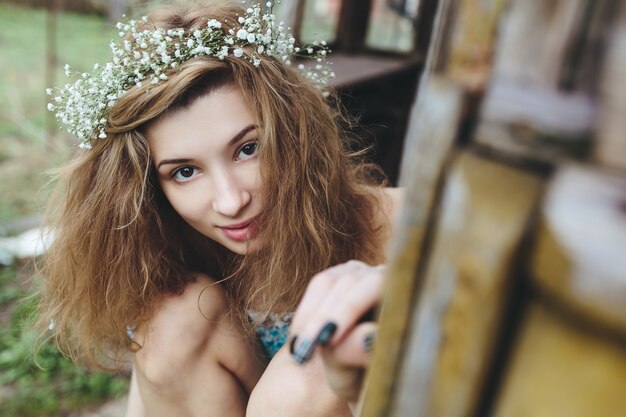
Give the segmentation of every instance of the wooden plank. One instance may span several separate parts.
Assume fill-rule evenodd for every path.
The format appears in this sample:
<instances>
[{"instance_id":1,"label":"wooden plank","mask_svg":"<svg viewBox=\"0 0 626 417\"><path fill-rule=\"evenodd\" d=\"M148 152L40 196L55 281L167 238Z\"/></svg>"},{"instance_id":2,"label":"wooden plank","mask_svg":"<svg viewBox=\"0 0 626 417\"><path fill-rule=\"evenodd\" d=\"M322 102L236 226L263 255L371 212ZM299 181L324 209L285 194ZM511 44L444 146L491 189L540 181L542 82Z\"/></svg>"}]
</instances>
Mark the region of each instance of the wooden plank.
<instances>
[{"instance_id":1,"label":"wooden plank","mask_svg":"<svg viewBox=\"0 0 626 417\"><path fill-rule=\"evenodd\" d=\"M574 34L569 42L569 49L565 57L564 66L559 82L559 88L563 90L584 92L596 96L598 89L598 84L602 71L608 30L616 14L616 7L619 1L611 0L584 0L584 10L580 14L578 23Z\"/></svg>"},{"instance_id":2,"label":"wooden plank","mask_svg":"<svg viewBox=\"0 0 626 417\"><path fill-rule=\"evenodd\" d=\"M500 77L493 77L488 93L483 104L482 117L490 122L511 124L525 127L547 135L563 137L564 141L589 134L593 129L597 114L592 97L584 93L576 92L563 92L530 85Z\"/></svg>"},{"instance_id":3,"label":"wooden plank","mask_svg":"<svg viewBox=\"0 0 626 417\"><path fill-rule=\"evenodd\" d=\"M597 161L616 168L626 160L626 142L622 137L626 104L622 88L616 87L626 75L624 69L626 61L624 38L624 29L609 30L615 3L610 0L564 0L549 2L538 0L514 0L504 18L496 56L495 73L483 104L482 119L475 141L490 150L529 160L554 162L564 157L569 158L586 159L595 151ZM598 74L602 64L602 53L610 33L614 34L605 71L608 75L602 78L603 94L603 105L600 109L596 95ZM601 130L599 146L591 143L597 126Z\"/></svg>"},{"instance_id":4,"label":"wooden plank","mask_svg":"<svg viewBox=\"0 0 626 417\"><path fill-rule=\"evenodd\" d=\"M453 79L461 83L471 91L482 91L487 84L492 68L492 56L494 51L496 30L504 7L509 0L465 0L458 2L454 25L450 27L451 32L448 61L446 67L446 74Z\"/></svg>"},{"instance_id":5,"label":"wooden plank","mask_svg":"<svg viewBox=\"0 0 626 417\"><path fill-rule=\"evenodd\" d=\"M434 33L429 53L429 58L425 72L444 75L461 84L470 91L481 92L486 86L491 70L492 57L495 46L495 36L499 18L508 0L491 0L487 1L473 0L454 1L446 0L440 0L434 27Z\"/></svg>"},{"instance_id":6,"label":"wooden plank","mask_svg":"<svg viewBox=\"0 0 626 417\"><path fill-rule=\"evenodd\" d=\"M385 300L381 310L378 342L367 375L361 406L362 415L368 417L389 415L397 386L395 380L402 364L403 342L407 330L410 309L421 289L423 268L422 251L428 238L429 224L436 215L438 194L446 172L454 144L468 116L468 109L476 105L475 96L457 81L445 78L452 33L459 2L450 0L439 0L427 60L421 79L417 97L411 113L411 120L405 142L400 183L407 188L405 204L400 216L399 232L394 237L390 247L389 277ZM493 44L493 37L489 36L483 39ZM490 8L502 1L489 2ZM491 22L494 28L497 18Z\"/></svg>"},{"instance_id":7,"label":"wooden plank","mask_svg":"<svg viewBox=\"0 0 626 417\"><path fill-rule=\"evenodd\" d=\"M600 85L601 91L601 104L602 112L600 118L599 129L595 151L595 160L600 164L626 172L626 90L623 85L626 80L626 3L621 2L618 21L612 33L605 63L604 72Z\"/></svg>"},{"instance_id":8,"label":"wooden plank","mask_svg":"<svg viewBox=\"0 0 626 417\"><path fill-rule=\"evenodd\" d=\"M396 408L392 416L455 417L468 417L474 415L498 335L512 275L511 265L543 188L541 178L523 171L464 153L455 164L445 188L440 215L441 219L437 229L423 289L411 319L413 327L408 339L406 349L407 355L399 378Z\"/></svg>"},{"instance_id":9,"label":"wooden plank","mask_svg":"<svg viewBox=\"0 0 626 417\"><path fill-rule=\"evenodd\" d=\"M511 0L508 10L503 19L497 49L494 71L501 77L517 80L526 84L552 89L556 89L560 84L577 31L581 23L585 18L584 13L586 9L587 0Z\"/></svg>"},{"instance_id":10,"label":"wooden plank","mask_svg":"<svg viewBox=\"0 0 626 417\"><path fill-rule=\"evenodd\" d=\"M496 41L494 35L505 0L492 0L478 4L473 0L456 1L448 0L438 0L438 6L433 25L433 33L430 39L430 45L426 61L419 85L416 101L411 111L411 122L408 129L404 154L409 156L410 160L405 160L402 165L404 170L402 177L407 179L412 178L415 174L412 169L414 159L424 154L416 153L420 142L430 140L425 138L418 138L420 124L429 123L421 111L428 94L420 94L421 87L429 85L429 77L434 76L448 79L475 96L470 98L466 93L465 101L467 105L462 110L468 118L475 116L476 109L480 107L479 99L488 73L484 71L486 50L492 52ZM471 24L482 27L485 34L471 38L474 42L472 47L480 49L484 53L479 60L464 60L459 57L463 48L467 46L462 40L452 38L456 26ZM477 75L468 77L459 76L455 78L454 74L463 74L464 72ZM478 8L481 12L472 12L473 8ZM450 56L453 56L452 63L450 66ZM480 19L488 17L486 22Z\"/></svg>"},{"instance_id":11,"label":"wooden plank","mask_svg":"<svg viewBox=\"0 0 626 417\"><path fill-rule=\"evenodd\" d=\"M372 0L342 0L341 5L339 20L337 27L336 50L352 54L360 52L364 49L365 40L372 4Z\"/></svg>"},{"instance_id":12,"label":"wooden plank","mask_svg":"<svg viewBox=\"0 0 626 417\"><path fill-rule=\"evenodd\" d=\"M594 337L548 311L540 305L533 304L528 313L501 392L493 417L541 417L552 416L585 417L595 416L610 417L622 417L626 415L626 353L623 345L615 345L606 340Z\"/></svg>"},{"instance_id":13,"label":"wooden plank","mask_svg":"<svg viewBox=\"0 0 626 417\"><path fill-rule=\"evenodd\" d=\"M396 373L401 365L403 341L408 324L408 314L415 294L419 292L420 282L417 277L417 267L431 215L435 207L439 181L446 169L448 158L462 121L465 96L462 89L451 83L433 76L419 93L418 102L418 119L414 119L409 137L412 144L405 150L401 181L406 188L405 202L400 214L398 232L393 239L390 250L387 286L380 314L380 324L377 343L367 375L363 398L361 402L362 416L370 417L388 415L395 386Z\"/></svg>"},{"instance_id":14,"label":"wooden plank","mask_svg":"<svg viewBox=\"0 0 626 417\"><path fill-rule=\"evenodd\" d=\"M415 24L415 35L414 42L416 55L427 57L429 45L431 44L431 37L435 32L434 30L435 18L440 0L430 0L428 1L419 1Z\"/></svg>"},{"instance_id":15,"label":"wooden plank","mask_svg":"<svg viewBox=\"0 0 626 417\"><path fill-rule=\"evenodd\" d=\"M594 100L588 93L562 91L526 84L516 80L494 76L486 93L481 111L481 120L474 136L474 142L490 150L518 159L551 163L566 158L584 158L589 154L598 111Z\"/></svg>"},{"instance_id":16,"label":"wooden plank","mask_svg":"<svg viewBox=\"0 0 626 417\"><path fill-rule=\"evenodd\" d=\"M572 309L578 315L626 336L626 178L597 170L571 165L562 168L551 183L544 207L532 265L533 278L538 287L560 303Z\"/></svg>"},{"instance_id":17,"label":"wooden plank","mask_svg":"<svg viewBox=\"0 0 626 417\"><path fill-rule=\"evenodd\" d=\"M374 81L382 78L389 77L408 71L415 71L420 63L419 57L390 57L367 55L347 55L343 53L332 54L331 60L336 77L331 80L330 85L335 88L339 89L346 88L360 84ZM304 64L314 65L315 62Z\"/></svg>"}]
</instances>

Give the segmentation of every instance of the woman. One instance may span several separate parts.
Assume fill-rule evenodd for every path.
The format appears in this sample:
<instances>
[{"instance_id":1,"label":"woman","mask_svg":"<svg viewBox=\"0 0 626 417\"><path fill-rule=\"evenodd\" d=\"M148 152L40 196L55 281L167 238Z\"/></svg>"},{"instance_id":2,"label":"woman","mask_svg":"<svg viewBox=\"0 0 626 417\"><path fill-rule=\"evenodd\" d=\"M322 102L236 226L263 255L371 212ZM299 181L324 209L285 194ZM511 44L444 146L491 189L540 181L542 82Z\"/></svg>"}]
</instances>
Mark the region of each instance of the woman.
<instances>
[{"instance_id":1,"label":"woman","mask_svg":"<svg viewBox=\"0 0 626 417\"><path fill-rule=\"evenodd\" d=\"M87 364L115 368L132 351L133 370L127 416L272 415L350 416L347 400L354 400L356 383L351 367L365 364L373 323L359 323L364 313L376 304L382 283L381 262L399 192L373 185L366 166L353 162L341 141L337 114L331 109L318 88L330 74L323 61L327 50L321 43L307 50L318 61L301 72L289 64L298 51L289 35L257 6L244 10L231 4L186 11L162 10L142 21L119 25L123 42L113 49L114 61L61 90L50 107L86 147L63 172L50 217L56 240L46 255L41 305L42 323L51 323L57 345L72 357ZM284 345L289 321L299 304L292 328L291 352ZM331 385L323 382L325 365ZM320 302L331 307L316 311Z\"/></svg>"}]
</instances>

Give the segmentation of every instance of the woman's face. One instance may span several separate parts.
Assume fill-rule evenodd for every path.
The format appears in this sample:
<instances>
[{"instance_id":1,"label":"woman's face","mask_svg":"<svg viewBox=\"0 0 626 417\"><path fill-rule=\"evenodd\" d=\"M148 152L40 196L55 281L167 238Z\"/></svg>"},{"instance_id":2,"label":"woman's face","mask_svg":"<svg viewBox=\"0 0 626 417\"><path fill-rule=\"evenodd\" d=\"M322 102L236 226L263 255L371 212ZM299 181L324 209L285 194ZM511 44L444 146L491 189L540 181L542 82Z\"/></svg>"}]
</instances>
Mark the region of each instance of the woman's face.
<instances>
[{"instance_id":1,"label":"woman's face","mask_svg":"<svg viewBox=\"0 0 626 417\"><path fill-rule=\"evenodd\" d=\"M217 90L197 100L190 106L171 113L149 125L146 134L161 187L172 206L186 222L199 232L238 254L245 254L259 246L255 239L257 229L255 220L261 212L261 185L258 155L258 141L257 122L246 105L239 90L233 86Z\"/></svg>"}]
</instances>

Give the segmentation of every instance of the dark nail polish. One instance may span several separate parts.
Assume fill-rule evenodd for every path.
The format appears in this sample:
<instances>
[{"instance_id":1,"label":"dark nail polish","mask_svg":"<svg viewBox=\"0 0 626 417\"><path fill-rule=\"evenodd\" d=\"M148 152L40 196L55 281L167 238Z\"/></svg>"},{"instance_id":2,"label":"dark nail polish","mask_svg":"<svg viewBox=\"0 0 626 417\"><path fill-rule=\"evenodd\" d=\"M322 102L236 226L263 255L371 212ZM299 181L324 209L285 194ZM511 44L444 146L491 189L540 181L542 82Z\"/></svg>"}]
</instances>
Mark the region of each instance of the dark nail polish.
<instances>
[{"instance_id":1,"label":"dark nail polish","mask_svg":"<svg viewBox=\"0 0 626 417\"><path fill-rule=\"evenodd\" d=\"M367 335L364 340L364 348L367 353L372 352L372 351L374 347L375 337L375 333L373 332Z\"/></svg>"},{"instance_id":2,"label":"dark nail polish","mask_svg":"<svg viewBox=\"0 0 626 417\"><path fill-rule=\"evenodd\" d=\"M292 355L294 355L294 347L297 339L297 335L294 335L291 339L290 343L289 344L289 350Z\"/></svg>"},{"instance_id":3,"label":"dark nail polish","mask_svg":"<svg viewBox=\"0 0 626 417\"><path fill-rule=\"evenodd\" d=\"M316 344L322 346L326 346L330 341L337 329L337 325L332 322L328 322L323 327L315 340Z\"/></svg>"},{"instance_id":4,"label":"dark nail polish","mask_svg":"<svg viewBox=\"0 0 626 417\"><path fill-rule=\"evenodd\" d=\"M370 309L363 314L358 321L358 323L368 322L373 321L375 321L377 313L376 309L375 307Z\"/></svg>"},{"instance_id":5,"label":"dark nail polish","mask_svg":"<svg viewBox=\"0 0 626 417\"><path fill-rule=\"evenodd\" d=\"M297 363L302 364L306 363L312 356L316 346L314 342L310 339L303 339L299 344L295 350L293 357Z\"/></svg>"}]
</instances>

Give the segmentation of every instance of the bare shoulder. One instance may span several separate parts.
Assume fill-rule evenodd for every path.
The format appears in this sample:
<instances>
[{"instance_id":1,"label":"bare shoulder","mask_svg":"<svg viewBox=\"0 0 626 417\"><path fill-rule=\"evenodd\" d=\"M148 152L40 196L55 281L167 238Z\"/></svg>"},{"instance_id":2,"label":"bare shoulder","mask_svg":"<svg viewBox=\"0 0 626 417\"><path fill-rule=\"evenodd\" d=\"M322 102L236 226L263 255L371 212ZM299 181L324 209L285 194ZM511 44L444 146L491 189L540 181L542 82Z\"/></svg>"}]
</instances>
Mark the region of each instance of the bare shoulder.
<instances>
[{"instance_id":1,"label":"bare shoulder","mask_svg":"<svg viewBox=\"0 0 626 417\"><path fill-rule=\"evenodd\" d=\"M215 279L203 274L193 274L181 293L164 295L154 310L147 326L143 326L137 329L137 340L142 346L144 337L150 337L150 333L155 333L154 339L174 341L185 335L191 334L207 336L214 327L216 323L223 314L225 305L225 294L223 289Z\"/></svg>"},{"instance_id":2,"label":"bare shoulder","mask_svg":"<svg viewBox=\"0 0 626 417\"><path fill-rule=\"evenodd\" d=\"M192 302L195 300L197 306L202 312L204 317L209 317L216 318L223 314L225 307L225 298L226 294L222 285L214 278L202 273L194 273L195 279L186 286L184 296L187 292Z\"/></svg>"},{"instance_id":3,"label":"bare shoulder","mask_svg":"<svg viewBox=\"0 0 626 417\"><path fill-rule=\"evenodd\" d=\"M174 380L179 370L192 368L216 330L225 305L223 291L217 288L215 280L207 276L199 274L193 274L194 279L188 282L181 293L165 295L159 302L148 321L137 328L131 339L141 347L135 354L135 366L144 377L159 385L164 381Z\"/></svg>"},{"instance_id":4,"label":"bare shoulder","mask_svg":"<svg viewBox=\"0 0 626 417\"><path fill-rule=\"evenodd\" d=\"M390 223L391 226L397 219L401 208L404 202L405 192L405 188L401 187L387 187L383 188L377 188L374 192L377 199L379 212L382 218L380 220L385 223Z\"/></svg>"},{"instance_id":5,"label":"bare shoulder","mask_svg":"<svg viewBox=\"0 0 626 417\"><path fill-rule=\"evenodd\" d=\"M405 188L398 188L386 187L384 188L374 188L372 191L376 198L378 204L376 212L375 221L379 228L380 233L379 238L379 242L381 249L386 247L394 231L394 226L397 222L398 216L404 201L405 192Z\"/></svg>"},{"instance_id":6,"label":"bare shoulder","mask_svg":"<svg viewBox=\"0 0 626 417\"><path fill-rule=\"evenodd\" d=\"M386 211L388 218L392 221L396 221L401 208L404 203L405 195L405 187L387 187L382 189L382 193L387 199L387 207Z\"/></svg>"}]
</instances>

